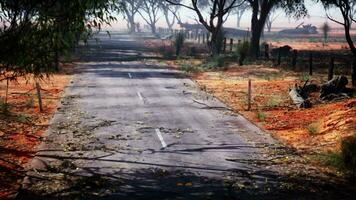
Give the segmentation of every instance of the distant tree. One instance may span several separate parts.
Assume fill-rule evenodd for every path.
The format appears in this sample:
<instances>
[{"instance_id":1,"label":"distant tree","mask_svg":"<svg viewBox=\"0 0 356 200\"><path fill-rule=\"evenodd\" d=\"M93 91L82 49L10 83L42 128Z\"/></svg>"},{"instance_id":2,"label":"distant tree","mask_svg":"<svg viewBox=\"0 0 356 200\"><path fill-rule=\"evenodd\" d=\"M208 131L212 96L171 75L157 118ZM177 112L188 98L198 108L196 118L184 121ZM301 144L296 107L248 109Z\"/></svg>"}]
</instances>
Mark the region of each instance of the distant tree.
<instances>
[{"instance_id":1,"label":"distant tree","mask_svg":"<svg viewBox=\"0 0 356 200\"><path fill-rule=\"evenodd\" d=\"M157 35L157 29L156 25L159 20L159 15L158 15L162 7L162 4L163 0L143 0L142 5L138 12L143 19L151 29L151 32L155 35Z\"/></svg>"},{"instance_id":2,"label":"distant tree","mask_svg":"<svg viewBox=\"0 0 356 200\"><path fill-rule=\"evenodd\" d=\"M143 1L144 0L123 0L123 9L125 16L125 20L127 21L127 25L130 33L132 33L136 31L136 26L135 17L142 5Z\"/></svg>"},{"instance_id":3,"label":"distant tree","mask_svg":"<svg viewBox=\"0 0 356 200\"><path fill-rule=\"evenodd\" d=\"M243 0L239 0L239 3L242 3L241 6L235 8L233 12L236 14L237 26L237 28L240 28L241 26L241 20L243 16L250 7L248 3L246 2L248 1Z\"/></svg>"},{"instance_id":4,"label":"distant tree","mask_svg":"<svg viewBox=\"0 0 356 200\"><path fill-rule=\"evenodd\" d=\"M166 23L169 30L172 30L174 25L176 22L176 21L180 22L180 20L178 12L180 8L180 6L173 5L165 1L162 1L162 5L161 6L163 14L164 14ZM176 3L179 3L183 0L175 0Z\"/></svg>"},{"instance_id":5,"label":"distant tree","mask_svg":"<svg viewBox=\"0 0 356 200\"><path fill-rule=\"evenodd\" d=\"M278 8L276 7L274 7L270 12L267 18L266 23L267 31L270 33L272 29L272 26L275 21L282 13L283 12L278 12Z\"/></svg>"},{"instance_id":6,"label":"distant tree","mask_svg":"<svg viewBox=\"0 0 356 200\"><path fill-rule=\"evenodd\" d=\"M325 22L321 27L323 34L324 38L324 42L325 44L327 43L328 35L331 29L331 28L327 22Z\"/></svg>"},{"instance_id":7,"label":"distant tree","mask_svg":"<svg viewBox=\"0 0 356 200\"><path fill-rule=\"evenodd\" d=\"M304 4L304 0L247 0L252 8L251 29L252 32L251 37L250 55L258 59L260 52L260 39L265 26L266 22L271 10L275 7L283 8L288 15L293 15L298 18L299 17L304 16L308 13Z\"/></svg>"},{"instance_id":8,"label":"distant tree","mask_svg":"<svg viewBox=\"0 0 356 200\"><path fill-rule=\"evenodd\" d=\"M350 32L352 23L355 23L356 21L355 15L356 11L356 0L320 0L323 4L327 14L328 19L344 27L345 37L351 51L354 56L355 58L356 56L356 48ZM342 16L342 20L338 20L336 19L328 13L328 10L332 8L336 8Z\"/></svg>"},{"instance_id":9,"label":"distant tree","mask_svg":"<svg viewBox=\"0 0 356 200\"><path fill-rule=\"evenodd\" d=\"M198 18L197 20L207 29L207 31L211 33L211 39L209 43L210 51L212 55L217 55L221 53L219 42L220 41L219 37L224 34L222 32L223 30L223 25L226 20L226 17L229 16L230 12L237 7L242 4L238 4L238 0L209 0L211 1L205 0L200 1L198 0L191 0L189 4L177 3L172 0L165 0L174 5L182 6L195 12ZM208 19L205 19L203 11L207 11Z\"/></svg>"}]
</instances>

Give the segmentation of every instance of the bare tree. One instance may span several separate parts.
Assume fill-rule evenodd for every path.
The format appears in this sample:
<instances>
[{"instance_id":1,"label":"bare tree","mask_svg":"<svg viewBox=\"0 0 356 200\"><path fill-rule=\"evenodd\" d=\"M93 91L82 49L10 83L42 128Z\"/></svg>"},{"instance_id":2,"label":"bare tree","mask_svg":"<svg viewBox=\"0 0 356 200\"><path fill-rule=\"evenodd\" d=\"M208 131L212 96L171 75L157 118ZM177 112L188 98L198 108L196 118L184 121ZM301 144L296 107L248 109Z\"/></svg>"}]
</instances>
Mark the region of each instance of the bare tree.
<instances>
[{"instance_id":1,"label":"bare tree","mask_svg":"<svg viewBox=\"0 0 356 200\"><path fill-rule=\"evenodd\" d=\"M127 25L129 30L131 33L136 31L136 28L135 17L139 10L142 4L143 0L125 0L121 3L123 3L123 9L125 16L125 20L127 21Z\"/></svg>"},{"instance_id":2,"label":"bare tree","mask_svg":"<svg viewBox=\"0 0 356 200\"><path fill-rule=\"evenodd\" d=\"M157 29L156 25L159 20L159 16L158 15L161 9L162 3L163 0L143 0L142 2L142 6L139 10L138 12L143 19L150 27L153 34L156 35L157 33L156 29Z\"/></svg>"},{"instance_id":3,"label":"bare tree","mask_svg":"<svg viewBox=\"0 0 356 200\"><path fill-rule=\"evenodd\" d=\"M346 40L354 56L355 58L356 56L356 48L355 46L350 32L352 23L356 21L355 15L356 11L356 7L355 5L356 0L321 0L327 12L326 13L328 18L329 19L334 22L344 27L345 35ZM328 13L329 8L336 8L339 12L341 15L343 20L341 21L334 18Z\"/></svg>"},{"instance_id":4,"label":"bare tree","mask_svg":"<svg viewBox=\"0 0 356 200\"><path fill-rule=\"evenodd\" d=\"M231 10L241 5L242 4L237 4L238 0L212 0L208 1L204 0L203 1L195 0L191 0L189 4L178 3L171 0L165 0L173 5L182 6L195 12L197 16L198 20L211 34L211 39L209 43L210 51L213 55L220 54L221 51L219 43L219 37L222 33L223 24L226 20L226 17L230 14ZM203 11L204 12L205 7L209 7L209 10L207 12L209 19L205 19Z\"/></svg>"}]
</instances>

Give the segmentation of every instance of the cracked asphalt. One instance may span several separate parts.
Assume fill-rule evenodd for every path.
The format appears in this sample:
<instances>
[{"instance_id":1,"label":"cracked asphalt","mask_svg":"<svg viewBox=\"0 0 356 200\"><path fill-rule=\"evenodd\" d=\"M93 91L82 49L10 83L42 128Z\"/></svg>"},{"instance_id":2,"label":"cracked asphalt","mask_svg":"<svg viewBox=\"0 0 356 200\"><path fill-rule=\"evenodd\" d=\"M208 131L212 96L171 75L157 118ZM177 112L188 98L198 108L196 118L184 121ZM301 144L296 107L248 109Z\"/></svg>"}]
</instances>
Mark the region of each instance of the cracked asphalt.
<instances>
[{"instance_id":1,"label":"cracked asphalt","mask_svg":"<svg viewBox=\"0 0 356 200\"><path fill-rule=\"evenodd\" d=\"M150 61L156 56L143 43L146 37L137 37L116 33L109 37L103 34L98 36L98 42L92 41L83 51L82 61L78 65L79 69L66 91L36 156L28 167L28 174L16 199L238 199L314 199L330 197L328 193L318 192L310 188L321 187L308 182L308 177L294 177L294 182L288 177L282 175L267 162L273 158L271 151L283 148L267 134L241 116L233 113L222 103L198 89L195 83L178 71L159 66ZM268 163L263 165L255 163Z\"/></svg>"}]
</instances>

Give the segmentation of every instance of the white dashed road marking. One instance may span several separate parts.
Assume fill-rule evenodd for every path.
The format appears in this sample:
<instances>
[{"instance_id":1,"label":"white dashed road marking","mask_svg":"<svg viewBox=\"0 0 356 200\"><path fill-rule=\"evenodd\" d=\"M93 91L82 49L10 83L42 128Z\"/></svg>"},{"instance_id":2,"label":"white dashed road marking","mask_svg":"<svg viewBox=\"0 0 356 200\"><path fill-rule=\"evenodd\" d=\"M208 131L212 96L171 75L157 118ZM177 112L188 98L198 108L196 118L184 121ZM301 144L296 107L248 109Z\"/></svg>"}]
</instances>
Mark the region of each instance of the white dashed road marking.
<instances>
[{"instance_id":1,"label":"white dashed road marking","mask_svg":"<svg viewBox=\"0 0 356 200\"><path fill-rule=\"evenodd\" d=\"M144 100L141 93L139 92L137 92L137 94L140 100L144 103Z\"/></svg>"},{"instance_id":2,"label":"white dashed road marking","mask_svg":"<svg viewBox=\"0 0 356 200\"><path fill-rule=\"evenodd\" d=\"M159 129L155 129L157 135L161 143L163 148L166 148L167 146L167 145L164 140L162 135Z\"/></svg>"}]
</instances>

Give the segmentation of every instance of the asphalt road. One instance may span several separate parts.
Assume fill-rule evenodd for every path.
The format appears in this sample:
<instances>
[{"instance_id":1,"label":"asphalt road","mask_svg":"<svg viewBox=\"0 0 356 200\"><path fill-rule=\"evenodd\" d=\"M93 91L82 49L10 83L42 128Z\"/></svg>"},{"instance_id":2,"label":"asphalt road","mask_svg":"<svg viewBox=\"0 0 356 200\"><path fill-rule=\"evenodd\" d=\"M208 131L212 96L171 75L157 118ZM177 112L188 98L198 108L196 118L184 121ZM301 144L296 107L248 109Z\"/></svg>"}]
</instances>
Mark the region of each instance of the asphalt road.
<instances>
[{"instance_id":1,"label":"asphalt road","mask_svg":"<svg viewBox=\"0 0 356 200\"><path fill-rule=\"evenodd\" d=\"M271 158L269 151L277 146L275 141L268 135L242 117L229 111L225 105L198 89L194 83L180 72L166 68L148 60L155 56L152 51L143 45L144 38L112 33L111 38L101 34L98 42L92 41L83 55L82 62L78 63L79 69L72 82L67 88L61 104L41 145L36 156L30 165L28 175L17 198L22 199L235 199L275 199L279 197L296 198L300 196L299 190L279 190L282 178L277 171L266 169L266 165L257 165ZM306 198L314 194L305 193Z\"/></svg>"}]
</instances>

